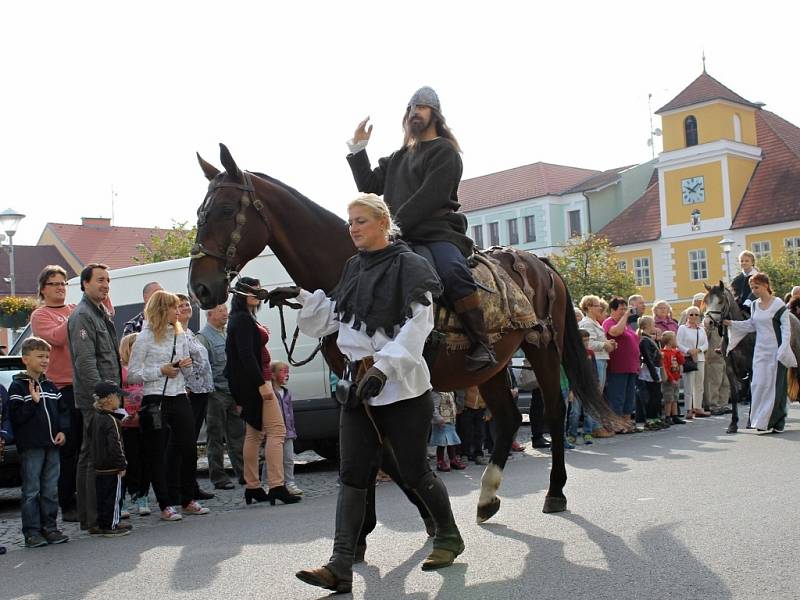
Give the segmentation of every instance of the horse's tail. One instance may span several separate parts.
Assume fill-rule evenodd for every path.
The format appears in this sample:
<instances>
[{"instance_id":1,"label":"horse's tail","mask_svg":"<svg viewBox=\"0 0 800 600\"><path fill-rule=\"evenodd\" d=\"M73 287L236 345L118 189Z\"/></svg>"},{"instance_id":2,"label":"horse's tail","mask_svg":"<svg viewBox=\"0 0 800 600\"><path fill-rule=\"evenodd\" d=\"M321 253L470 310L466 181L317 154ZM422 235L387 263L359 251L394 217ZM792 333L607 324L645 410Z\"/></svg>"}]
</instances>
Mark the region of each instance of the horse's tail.
<instances>
[{"instance_id":1,"label":"horse's tail","mask_svg":"<svg viewBox=\"0 0 800 600\"><path fill-rule=\"evenodd\" d=\"M594 368L582 340L574 313L572 299L565 282L549 261L544 262L554 271L564 285L566 293L566 306L564 324L562 363L570 384L570 389L578 396L584 409L602 424L610 426L615 430L625 426L625 422L611 410L600 389Z\"/></svg>"}]
</instances>

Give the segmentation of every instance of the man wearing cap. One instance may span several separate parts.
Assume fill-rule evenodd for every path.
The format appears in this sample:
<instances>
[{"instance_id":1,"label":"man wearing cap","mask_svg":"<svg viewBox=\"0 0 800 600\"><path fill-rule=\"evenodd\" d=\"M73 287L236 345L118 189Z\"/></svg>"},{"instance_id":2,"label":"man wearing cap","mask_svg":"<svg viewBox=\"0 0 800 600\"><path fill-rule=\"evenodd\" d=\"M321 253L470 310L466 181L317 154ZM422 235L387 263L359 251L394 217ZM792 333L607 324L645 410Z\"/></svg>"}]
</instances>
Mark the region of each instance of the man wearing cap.
<instances>
[{"instance_id":1,"label":"man wearing cap","mask_svg":"<svg viewBox=\"0 0 800 600\"><path fill-rule=\"evenodd\" d=\"M359 192L383 195L404 240L412 244L425 245L430 251L444 288L443 298L457 313L471 342L471 348L466 360L467 370L476 371L496 365L496 360L488 340L477 287L465 259L473 253L473 241L466 235L467 219L460 213L457 192L462 173L459 143L446 124L436 92L431 87L422 87L412 97L408 104L403 121L404 133L403 147L379 161L373 170L365 149L372 132L368 117L357 126L352 140L348 144L351 152L347 157Z\"/></svg>"}]
</instances>

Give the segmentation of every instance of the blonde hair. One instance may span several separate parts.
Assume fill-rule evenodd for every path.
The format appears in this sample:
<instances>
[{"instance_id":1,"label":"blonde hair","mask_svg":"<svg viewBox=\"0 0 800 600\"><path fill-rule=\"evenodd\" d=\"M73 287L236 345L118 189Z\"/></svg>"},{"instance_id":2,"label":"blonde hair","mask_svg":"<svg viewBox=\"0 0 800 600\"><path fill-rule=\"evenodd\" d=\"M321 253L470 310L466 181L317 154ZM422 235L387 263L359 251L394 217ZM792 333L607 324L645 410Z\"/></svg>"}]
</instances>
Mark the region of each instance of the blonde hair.
<instances>
[{"instance_id":1,"label":"blonde hair","mask_svg":"<svg viewBox=\"0 0 800 600\"><path fill-rule=\"evenodd\" d=\"M353 207L358 206L366 208L372 215L376 219L381 220L385 218L388 223L386 233L389 234L399 232L392 219L390 211L385 201L375 194L370 193L360 195L348 203L347 207L348 211Z\"/></svg>"},{"instance_id":2,"label":"blonde hair","mask_svg":"<svg viewBox=\"0 0 800 600\"><path fill-rule=\"evenodd\" d=\"M755 265L756 261L756 257L755 257L754 253L748 250L744 250L739 254L738 258L740 262L742 258L746 256L750 258L754 265Z\"/></svg>"},{"instance_id":3,"label":"blonde hair","mask_svg":"<svg viewBox=\"0 0 800 600\"><path fill-rule=\"evenodd\" d=\"M166 336L169 324L169 310L175 310L179 303L178 297L174 294L161 290L154 293L148 301L144 311L144 316L149 326L153 333L155 340L159 341ZM176 333L181 333L182 329L180 323L176 321L174 325Z\"/></svg>"},{"instance_id":4,"label":"blonde hair","mask_svg":"<svg viewBox=\"0 0 800 600\"><path fill-rule=\"evenodd\" d=\"M135 333L135 332L124 336L120 342L119 349L120 361L123 365L127 366L129 362L132 351L132 348L139 333Z\"/></svg>"},{"instance_id":5,"label":"blonde hair","mask_svg":"<svg viewBox=\"0 0 800 600\"><path fill-rule=\"evenodd\" d=\"M270 363L271 374L275 375L282 369L289 369L289 364L285 362L281 361L274 361Z\"/></svg>"},{"instance_id":6,"label":"blonde hair","mask_svg":"<svg viewBox=\"0 0 800 600\"><path fill-rule=\"evenodd\" d=\"M638 319L637 324L638 328L637 333L639 335L646 335L645 330L649 326L653 326L655 323L654 318L650 316L643 316Z\"/></svg>"},{"instance_id":7,"label":"blonde hair","mask_svg":"<svg viewBox=\"0 0 800 600\"><path fill-rule=\"evenodd\" d=\"M113 410L119 407L121 403L121 398L115 394L109 394L109 395L96 399L93 404L94 408L101 410ZM108 406L112 397L116 400L114 406Z\"/></svg>"},{"instance_id":8,"label":"blonde hair","mask_svg":"<svg viewBox=\"0 0 800 600\"><path fill-rule=\"evenodd\" d=\"M676 338L675 332L669 331L664 331L661 336L662 347L667 347L672 339Z\"/></svg>"},{"instance_id":9,"label":"blonde hair","mask_svg":"<svg viewBox=\"0 0 800 600\"><path fill-rule=\"evenodd\" d=\"M654 302L651 309L654 315L657 308L663 305L667 308L670 315L672 314L672 309L670 304L665 300L656 300L658 301Z\"/></svg>"},{"instance_id":10,"label":"blonde hair","mask_svg":"<svg viewBox=\"0 0 800 600\"><path fill-rule=\"evenodd\" d=\"M589 305L598 304L602 307L603 301L598 296L594 295L586 295L581 298L579 305L580 310L587 314Z\"/></svg>"}]
</instances>

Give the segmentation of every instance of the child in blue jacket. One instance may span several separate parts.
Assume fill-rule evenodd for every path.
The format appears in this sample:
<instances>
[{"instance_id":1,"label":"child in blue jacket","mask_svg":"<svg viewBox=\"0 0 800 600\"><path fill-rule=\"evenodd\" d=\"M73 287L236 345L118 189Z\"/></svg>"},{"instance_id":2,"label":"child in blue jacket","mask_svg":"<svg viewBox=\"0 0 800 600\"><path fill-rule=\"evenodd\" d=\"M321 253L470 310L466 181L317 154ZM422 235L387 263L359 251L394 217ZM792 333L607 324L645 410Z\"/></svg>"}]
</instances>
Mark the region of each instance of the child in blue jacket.
<instances>
[{"instance_id":1,"label":"child in blue jacket","mask_svg":"<svg viewBox=\"0 0 800 600\"><path fill-rule=\"evenodd\" d=\"M24 341L21 347L22 360L27 370L15 375L9 389L9 410L17 448L20 457L22 477L22 527L26 547L34 548L68 541L68 537L57 529L58 501L58 483L60 468L60 448L66 441L66 433L69 427L69 412L57 388L44 375L49 362L50 345L42 338L30 337Z\"/></svg>"}]
</instances>

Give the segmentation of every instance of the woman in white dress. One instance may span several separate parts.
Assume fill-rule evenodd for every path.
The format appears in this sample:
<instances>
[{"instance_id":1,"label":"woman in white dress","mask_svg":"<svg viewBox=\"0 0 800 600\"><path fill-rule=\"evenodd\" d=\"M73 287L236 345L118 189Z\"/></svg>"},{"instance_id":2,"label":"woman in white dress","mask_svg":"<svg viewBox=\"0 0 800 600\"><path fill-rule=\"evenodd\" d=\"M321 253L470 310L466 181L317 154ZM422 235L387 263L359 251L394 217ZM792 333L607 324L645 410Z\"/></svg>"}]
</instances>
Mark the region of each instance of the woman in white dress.
<instances>
[{"instance_id":1,"label":"woman in white dress","mask_svg":"<svg viewBox=\"0 0 800 600\"><path fill-rule=\"evenodd\" d=\"M686 310L687 323L679 326L677 334L677 344L683 354L691 356L697 364L697 369L693 371L684 371L683 377L684 385L684 401L686 413L686 419L692 419L696 417L707 417L711 414L702 408L704 386L705 364L705 354L708 350L708 340L705 330L702 326L700 308L693 305Z\"/></svg>"},{"instance_id":2,"label":"woman in white dress","mask_svg":"<svg viewBox=\"0 0 800 600\"><path fill-rule=\"evenodd\" d=\"M797 361L791 349L789 314L784 303L773 295L768 276L763 273L757 273L750 278L749 285L756 300L751 305L751 317L743 321L727 321L722 322L729 328L730 339L728 351L732 350L744 336L751 332L756 332L751 389L750 427L763 431L770 430L779 432L783 430L787 413L786 405L787 397L787 368L797 367Z\"/></svg>"}]
</instances>

